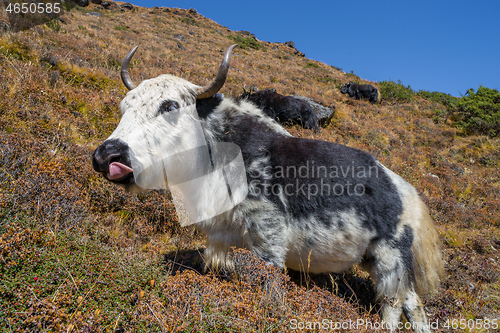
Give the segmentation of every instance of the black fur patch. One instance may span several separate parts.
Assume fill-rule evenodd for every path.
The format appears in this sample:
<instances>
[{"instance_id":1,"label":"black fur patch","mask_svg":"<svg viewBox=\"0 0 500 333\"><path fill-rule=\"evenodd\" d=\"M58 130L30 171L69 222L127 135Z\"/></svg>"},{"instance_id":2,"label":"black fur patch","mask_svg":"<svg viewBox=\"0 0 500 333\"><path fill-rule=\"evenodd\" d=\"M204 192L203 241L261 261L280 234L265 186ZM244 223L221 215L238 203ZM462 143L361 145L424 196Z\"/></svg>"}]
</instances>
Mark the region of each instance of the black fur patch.
<instances>
[{"instance_id":1,"label":"black fur patch","mask_svg":"<svg viewBox=\"0 0 500 333\"><path fill-rule=\"evenodd\" d=\"M252 93L245 93L240 96L239 99L245 99L252 102L266 114L277 121L282 124L289 125L298 124L305 128L310 129L319 130L319 127L316 113L306 101L290 96L285 96L277 93L275 89L266 89Z\"/></svg>"},{"instance_id":2,"label":"black fur patch","mask_svg":"<svg viewBox=\"0 0 500 333\"><path fill-rule=\"evenodd\" d=\"M222 102L223 98L224 98L222 94L217 94L212 97L204 99L197 100L196 105L197 112L200 119L204 119L213 112L216 107Z\"/></svg>"},{"instance_id":3,"label":"black fur patch","mask_svg":"<svg viewBox=\"0 0 500 333\"><path fill-rule=\"evenodd\" d=\"M274 203L283 213L292 215L298 223L306 223L312 219L319 220L326 228L344 228L343 221L334 226L335 219L329 213L344 212L352 209L362 218L364 227L375 232L376 236L374 240L381 239L393 240L403 207L397 188L372 156L360 150L324 141L285 137L271 130L264 124L249 117L232 126L233 130L222 140L232 142L240 146L246 168L257 159L269 158L268 172L272 177L267 180L264 174L258 175L247 173L247 181L259 188L254 199L265 197ZM279 188L289 191L284 192L289 207L284 206L278 193ZM290 171L286 175L287 167Z\"/></svg>"},{"instance_id":4,"label":"black fur patch","mask_svg":"<svg viewBox=\"0 0 500 333\"><path fill-rule=\"evenodd\" d=\"M413 230L407 224L404 228L404 232L402 236L401 236L399 240L394 240L388 243L394 248L400 250L405 271L407 272L409 280L413 282L415 278L413 270L413 261L414 259L412 250L413 238L414 240Z\"/></svg>"}]
</instances>

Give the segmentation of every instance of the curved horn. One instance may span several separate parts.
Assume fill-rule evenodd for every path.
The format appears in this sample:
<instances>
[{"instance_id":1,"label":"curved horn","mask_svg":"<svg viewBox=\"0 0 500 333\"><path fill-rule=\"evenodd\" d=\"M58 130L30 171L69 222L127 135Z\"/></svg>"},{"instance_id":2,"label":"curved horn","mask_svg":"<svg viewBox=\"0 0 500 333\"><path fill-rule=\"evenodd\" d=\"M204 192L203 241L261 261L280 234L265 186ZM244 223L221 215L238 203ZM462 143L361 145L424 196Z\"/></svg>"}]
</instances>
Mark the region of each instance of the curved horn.
<instances>
[{"instance_id":1,"label":"curved horn","mask_svg":"<svg viewBox=\"0 0 500 333\"><path fill-rule=\"evenodd\" d=\"M139 46L135 46L127 55L124 59L122 63L121 70L121 77L122 81L128 90L132 90L132 89L136 88L136 86L132 81L130 77L130 75L128 71L130 61L136 51L138 47Z\"/></svg>"},{"instance_id":2,"label":"curved horn","mask_svg":"<svg viewBox=\"0 0 500 333\"><path fill-rule=\"evenodd\" d=\"M201 99L208 98L213 96L221 89L225 82L227 75L230 63L230 59L233 49L239 44L233 44L227 49L225 53L218 72L216 77L213 82L209 85L204 87L200 87L197 93L197 99Z\"/></svg>"}]
</instances>

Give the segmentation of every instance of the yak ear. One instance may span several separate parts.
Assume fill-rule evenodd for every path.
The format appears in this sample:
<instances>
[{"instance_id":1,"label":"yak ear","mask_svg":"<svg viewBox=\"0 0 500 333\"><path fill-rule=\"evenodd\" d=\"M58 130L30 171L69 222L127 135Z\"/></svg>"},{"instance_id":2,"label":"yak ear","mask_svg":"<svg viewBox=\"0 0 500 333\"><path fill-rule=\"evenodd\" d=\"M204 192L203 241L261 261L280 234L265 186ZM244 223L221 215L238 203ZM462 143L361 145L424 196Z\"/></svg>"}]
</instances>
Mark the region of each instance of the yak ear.
<instances>
[{"instance_id":1,"label":"yak ear","mask_svg":"<svg viewBox=\"0 0 500 333\"><path fill-rule=\"evenodd\" d=\"M218 106L222 101L224 99L224 95L222 94L215 94L214 96L207 98L202 99L198 99L196 102L196 108L198 115L199 119L204 119L208 117Z\"/></svg>"}]
</instances>

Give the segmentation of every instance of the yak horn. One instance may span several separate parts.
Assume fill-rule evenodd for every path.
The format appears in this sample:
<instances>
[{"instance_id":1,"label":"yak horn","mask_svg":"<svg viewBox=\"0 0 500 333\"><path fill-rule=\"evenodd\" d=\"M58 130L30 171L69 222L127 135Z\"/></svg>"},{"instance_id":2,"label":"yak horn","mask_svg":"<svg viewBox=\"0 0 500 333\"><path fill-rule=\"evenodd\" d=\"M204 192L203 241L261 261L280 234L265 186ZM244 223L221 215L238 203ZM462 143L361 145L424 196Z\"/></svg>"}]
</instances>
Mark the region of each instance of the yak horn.
<instances>
[{"instance_id":1,"label":"yak horn","mask_svg":"<svg viewBox=\"0 0 500 333\"><path fill-rule=\"evenodd\" d=\"M197 99L203 99L211 97L215 95L222 87L225 83L230 63L230 59L233 49L239 44L233 44L227 49L225 53L218 72L216 77L213 82L209 85L204 87L200 87L197 92Z\"/></svg>"},{"instance_id":2,"label":"yak horn","mask_svg":"<svg viewBox=\"0 0 500 333\"><path fill-rule=\"evenodd\" d=\"M121 77L122 81L128 90L132 90L132 89L136 88L136 86L132 81L130 77L130 75L128 71L130 61L136 51L138 47L139 46L135 46L127 55L124 59L122 63L121 70Z\"/></svg>"}]
</instances>

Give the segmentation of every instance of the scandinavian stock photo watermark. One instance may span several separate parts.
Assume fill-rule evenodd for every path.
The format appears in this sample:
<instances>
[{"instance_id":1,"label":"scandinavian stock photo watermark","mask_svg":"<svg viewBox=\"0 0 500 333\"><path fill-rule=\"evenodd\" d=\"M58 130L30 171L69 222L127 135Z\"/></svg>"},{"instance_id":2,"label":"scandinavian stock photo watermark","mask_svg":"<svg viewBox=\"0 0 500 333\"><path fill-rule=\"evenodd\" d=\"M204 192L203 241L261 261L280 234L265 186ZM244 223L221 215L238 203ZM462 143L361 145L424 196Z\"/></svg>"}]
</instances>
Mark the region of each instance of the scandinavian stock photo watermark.
<instances>
[{"instance_id":1,"label":"scandinavian stock photo watermark","mask_svg":"<svg viewBox=\"0 0 500 333\"><path fill-rule=\"evenodd\" d=\"M308 330L341 331L354 331L362 329L371 330L392 330L396 329L401 330L422 330L420 329L435 330L441 328L453 330L479 330L483 329L487 330L491 329L495 330L499 328L499 319L490 319L486 318L480 319L451 319L439 320L439 319L428 321L425 325L416 323L404 322L399 322L396 324L391 324L384 321L373 321L360 318L356 320L340 320L322 319L315 321L303 321L296 319L290 319L289 326L290 329L299 331Z\"/></svg>"},{"instance_id":2,"label":"scandinavian stock photo watermark","mask_svg":"<svg viewBox=\"0 0 500 333\"><path fill-rule=\"evenodd\" d=\"M249 183L255 195L263 194L267 196L272 195L278 196L283 195L287 197L294 196L299 196L307 198L309 200L316 196L363 196L366 192L365 183L358 180L375 177L378 178L379 172L379 168L377 165L367 166L360 165L356 166L353 161L348 165L318 165L313 161L307 160L304 165L297 166L293 165L283 166L265 166L261 170L256 169L249 173L251 179ZM274 182L267 182L270 178Z\"/></svg>"}]
</instances>

